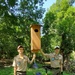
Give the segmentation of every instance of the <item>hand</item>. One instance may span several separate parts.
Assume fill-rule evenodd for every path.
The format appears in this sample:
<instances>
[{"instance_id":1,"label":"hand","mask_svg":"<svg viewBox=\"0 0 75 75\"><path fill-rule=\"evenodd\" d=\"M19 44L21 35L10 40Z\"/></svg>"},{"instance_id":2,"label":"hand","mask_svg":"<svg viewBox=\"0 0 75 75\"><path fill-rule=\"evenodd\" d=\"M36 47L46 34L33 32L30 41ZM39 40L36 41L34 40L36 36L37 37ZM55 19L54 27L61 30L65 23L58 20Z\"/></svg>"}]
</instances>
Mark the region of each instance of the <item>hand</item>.
<instances>
[{"instance_id":1,"label":"hand","mask_svg":"<svg viewBox=\"0 0 75 75\"><path fill-rule=\"evenodd\" d=\"M39 50L42 51L42 49Z\"/></svg>"}]
</instances>

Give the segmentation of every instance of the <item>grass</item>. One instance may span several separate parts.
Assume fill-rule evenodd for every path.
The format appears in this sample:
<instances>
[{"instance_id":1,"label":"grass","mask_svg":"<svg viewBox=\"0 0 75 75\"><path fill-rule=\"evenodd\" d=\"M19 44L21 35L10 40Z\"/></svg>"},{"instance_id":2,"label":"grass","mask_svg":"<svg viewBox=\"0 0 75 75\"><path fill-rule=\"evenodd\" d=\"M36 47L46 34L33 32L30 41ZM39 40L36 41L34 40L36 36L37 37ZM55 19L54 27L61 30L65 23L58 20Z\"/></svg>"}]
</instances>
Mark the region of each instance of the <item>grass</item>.
<instances>
[{"instance_id":1,"label":"grass","mask_svg":"<svg viewBox=\"0 0 75 75\"><path fill-rule=\"evenodd\" d=\"M8 75L13 75L13 68L11 67L3 67L1 68L0 69L0 75L7 75L10 74Z\"/></svg>"},{"instance_id":2,"label":"grass","mask_svg":"<svg viewBox=\"0 0 75 75\"><path fill-rule=\"evenodd\" d=\"M36 75L36 72L40 72L42 75L46 75L45 69L41 68L37 69L29 68L27 71L27 75ZM13 75L13 68L11 67L7 67L3 68L0 68L0 75ZM66 73L65 71L63 75L75 75L75 72L74 74L72 73L67 73L69 72ZM51 71L48 71L48 75L52 75Z\"/></svg>"}]
</instances>

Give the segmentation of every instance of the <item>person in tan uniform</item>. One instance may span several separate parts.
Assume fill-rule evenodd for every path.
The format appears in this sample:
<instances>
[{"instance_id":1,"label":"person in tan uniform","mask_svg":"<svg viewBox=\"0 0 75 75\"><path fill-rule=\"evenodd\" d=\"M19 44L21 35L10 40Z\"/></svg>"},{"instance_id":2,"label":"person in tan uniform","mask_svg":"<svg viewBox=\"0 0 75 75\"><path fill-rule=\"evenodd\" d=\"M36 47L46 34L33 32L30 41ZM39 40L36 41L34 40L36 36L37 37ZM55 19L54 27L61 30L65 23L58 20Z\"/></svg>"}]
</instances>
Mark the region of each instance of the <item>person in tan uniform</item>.
<instances>
[{"instance_id":1,"label":"person in tan uniform","mask_svg":"<svg viewBox=\"0 0 75 75\"><path fill-rule=\"evenodd\" d=\"M52 68L53 72L53 75L63 75L63 58L61 54L59 54L60 52L60 47L58 46L56 46L54 52L55 53L48 53L50 54L45 53L41 50L40 50L43 55L49 58L50 58L50 64Z\"/></svg>"},{"instance_id":2,"label":"person in tan uniform","mask_svg":"<svg viewBox=\"0 0 75 75\"><path fill-rule=\"evenodd\" d=\"M18 55L14 57L13 63L14 69L14 75L26 75L27 65L29 62L31 64L34 60L36 56L37 55L33 54L33 57L31 61L29 59L25 54L24 56L24 50L23 46L20 45L17 47Z\"/></svg>"}]
</instances>

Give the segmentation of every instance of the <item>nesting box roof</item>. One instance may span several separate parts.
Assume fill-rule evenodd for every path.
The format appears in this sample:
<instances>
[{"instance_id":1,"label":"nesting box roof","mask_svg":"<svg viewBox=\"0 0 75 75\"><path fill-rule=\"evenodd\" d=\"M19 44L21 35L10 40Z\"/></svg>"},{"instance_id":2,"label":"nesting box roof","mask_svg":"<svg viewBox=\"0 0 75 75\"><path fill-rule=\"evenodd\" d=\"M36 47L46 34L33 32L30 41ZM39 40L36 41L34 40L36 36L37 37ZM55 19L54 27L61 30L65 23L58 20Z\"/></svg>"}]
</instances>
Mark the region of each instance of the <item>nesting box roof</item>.
<instances>
[{"instance_id":1,"label":"nesting box roof","mask_svg":"<svg viewBox=\"0 0 75 75\"><path fill-rule=\"evenodd\" d=\"M33 24L35 25L30 25L30 27L37 27L35 26L41 27L43 25Z\"/></svg>"}]
</instances>

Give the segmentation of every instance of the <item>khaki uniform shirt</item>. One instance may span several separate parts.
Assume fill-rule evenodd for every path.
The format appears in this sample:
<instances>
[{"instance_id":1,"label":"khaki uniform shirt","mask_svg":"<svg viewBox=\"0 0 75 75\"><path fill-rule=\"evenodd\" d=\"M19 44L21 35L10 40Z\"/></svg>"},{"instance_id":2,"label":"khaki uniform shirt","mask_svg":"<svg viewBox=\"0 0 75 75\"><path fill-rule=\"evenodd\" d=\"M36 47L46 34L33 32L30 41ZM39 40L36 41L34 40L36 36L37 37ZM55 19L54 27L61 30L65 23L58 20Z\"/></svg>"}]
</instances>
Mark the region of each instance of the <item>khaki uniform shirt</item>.
<instances>
[{"instance_id":1,"label":"khaki uniform shirt","mask_svg":"<svg viewBox=\"0 0 75 75\"><path fill-rule=\"evenodd\" d=\"M17 71L26 71L27 67L27 63L30 63L30 61L28 57L24 55L23 59L20 58L18 54L15 58L14 56L13 65L15 67L17 67Z\"/></svg>"},{"instance_id":2,"label":"khaki uniform shirt","mask_svg":"<svg viewBox=\"0 0 75 75\"><path fill-rule=\"evenodd\" d=\"M51 67L55 68L59 68L57 67L61 68L60 67L63 62L63 58L61 54L56 55L55 53L52 53L48 54L44 54L49 58L50 58L51 63Z\"/></svg>"}]
</instances>

